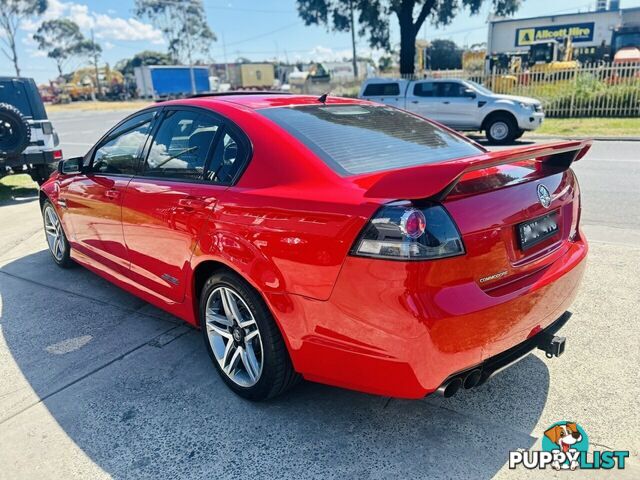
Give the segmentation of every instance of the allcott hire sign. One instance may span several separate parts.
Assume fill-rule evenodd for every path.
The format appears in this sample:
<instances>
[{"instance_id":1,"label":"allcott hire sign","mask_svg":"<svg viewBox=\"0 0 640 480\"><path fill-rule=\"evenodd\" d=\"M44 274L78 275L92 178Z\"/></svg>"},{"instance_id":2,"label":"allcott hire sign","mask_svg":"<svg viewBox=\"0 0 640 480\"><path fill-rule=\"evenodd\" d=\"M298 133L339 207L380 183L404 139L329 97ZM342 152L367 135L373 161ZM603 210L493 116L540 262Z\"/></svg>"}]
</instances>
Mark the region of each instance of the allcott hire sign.
<instances>
[{"instance_id":1,"label":"allcott hire sign","mask_svg":"<svg viewBox=\"0 0 640 480\"><path fill-rule=\"evenodd\" d=\"M530 45L536 41L561 40L569 35L573 42L585 42L593 40L594 32L594 22L588 22L586 23L581 23L536 27L520 28L516 30L515 46L525 46Z\"/></svg>"}]
</instances>

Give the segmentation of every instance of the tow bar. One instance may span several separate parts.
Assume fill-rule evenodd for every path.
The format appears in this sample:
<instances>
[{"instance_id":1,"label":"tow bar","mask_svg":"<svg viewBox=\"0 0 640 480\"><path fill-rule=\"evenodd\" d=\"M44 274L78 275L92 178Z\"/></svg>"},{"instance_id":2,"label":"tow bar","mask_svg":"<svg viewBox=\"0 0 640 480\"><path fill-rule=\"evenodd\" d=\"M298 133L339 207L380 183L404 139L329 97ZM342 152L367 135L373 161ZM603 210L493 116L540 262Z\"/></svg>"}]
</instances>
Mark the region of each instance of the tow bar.
<instances>
[{"instance_id":1,"label":"tow bar","mask_svg":"<svg viewBox=\"0 0 640 480\"><path fill-rule=\"evenodd\" d=\"M543 350L548 358L558 357L564 353L566 341L565 337L556 336L549 333L542 333L537 348Z\"/></svg>"}]
</instances>

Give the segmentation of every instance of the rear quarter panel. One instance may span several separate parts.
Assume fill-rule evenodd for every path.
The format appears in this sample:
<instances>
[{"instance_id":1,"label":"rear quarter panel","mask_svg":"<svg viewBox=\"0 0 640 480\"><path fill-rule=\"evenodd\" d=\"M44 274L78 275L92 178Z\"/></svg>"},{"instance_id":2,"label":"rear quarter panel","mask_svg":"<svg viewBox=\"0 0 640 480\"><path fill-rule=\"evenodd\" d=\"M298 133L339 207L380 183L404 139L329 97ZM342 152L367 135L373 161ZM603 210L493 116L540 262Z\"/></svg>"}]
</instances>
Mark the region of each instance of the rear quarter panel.
<instances>
[{"instance_id":1,"label":"rear quarter panel","mask_svg":"<svg viewBox=\"0 0 640 480\"><path fill-rule=\"evenodd\" d=\"M261 291L298 294L321 300L329 298L342 264L353 242L368 219L378 207L378 202L363 200L361 188L343 180L295 138L254 110L240 108L236 105L229 109L221 102L215 110L228 117L246 133L252 144L252 156L246 169L237 184L229 188L221 197L201 238L194 259L196 263L207 258L223 262L238 271Z\"/></svg>"}]
</instances>

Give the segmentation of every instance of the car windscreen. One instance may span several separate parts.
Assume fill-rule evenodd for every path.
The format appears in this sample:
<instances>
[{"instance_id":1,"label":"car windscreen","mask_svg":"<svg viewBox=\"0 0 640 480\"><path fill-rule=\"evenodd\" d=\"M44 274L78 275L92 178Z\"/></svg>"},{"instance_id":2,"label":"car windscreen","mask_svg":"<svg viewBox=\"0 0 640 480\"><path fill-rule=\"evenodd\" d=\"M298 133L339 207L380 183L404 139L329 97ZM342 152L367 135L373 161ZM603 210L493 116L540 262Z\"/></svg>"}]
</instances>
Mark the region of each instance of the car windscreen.
<instances>
[{"instance_id":1,"label":"car windscreen","mask_svg":"<svg viewBox=\"0 0 640 480\"><path fill-rule=\"evenodd\" d=\"M390 107L363 105L314 105L260 109L260 113L285 129L311 149L340 175L353 175L423 165L483 153L482 149L417 116Z\"/></svg>"}]
</instances>

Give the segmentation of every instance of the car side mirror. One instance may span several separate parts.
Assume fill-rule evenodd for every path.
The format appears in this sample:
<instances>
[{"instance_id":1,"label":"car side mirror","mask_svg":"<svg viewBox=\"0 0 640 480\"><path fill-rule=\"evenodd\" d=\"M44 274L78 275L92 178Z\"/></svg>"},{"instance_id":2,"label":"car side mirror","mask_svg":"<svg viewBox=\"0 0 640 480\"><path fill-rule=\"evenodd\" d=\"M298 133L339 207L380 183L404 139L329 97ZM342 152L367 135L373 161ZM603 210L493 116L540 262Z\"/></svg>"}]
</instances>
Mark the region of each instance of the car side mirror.
<instances>
[{"instance_id":1,"label":"car side mirror","mask_svg":"<svg viewBox=\"0 0 640 480\"><path fill-rule=\"evenodd\" d=\"M474 90L468 88L464 90L464 96L473 99L475 99L477 95L476 94Z\"/></svg>"},{"instance_id":2,"label":"car side mirror","mask_svg":"<svg viewBox=\"0 0 640 480\"><path fill-rule=\"evenodd\" d=\"M58 172L63 175L67 175L81 173L82 169L83 161L83 157L73 157L65 160L61 160L58 164Z\"/></svg>"}]
</instances>

